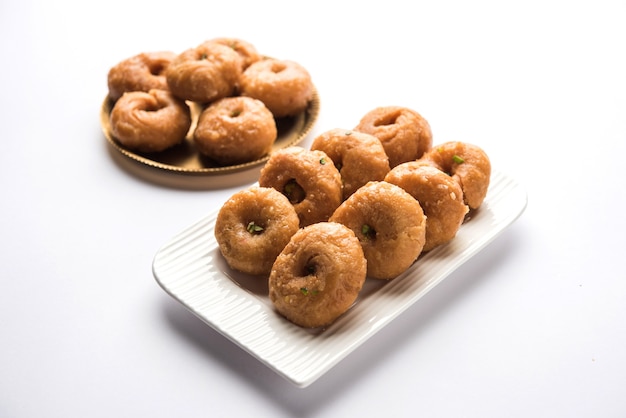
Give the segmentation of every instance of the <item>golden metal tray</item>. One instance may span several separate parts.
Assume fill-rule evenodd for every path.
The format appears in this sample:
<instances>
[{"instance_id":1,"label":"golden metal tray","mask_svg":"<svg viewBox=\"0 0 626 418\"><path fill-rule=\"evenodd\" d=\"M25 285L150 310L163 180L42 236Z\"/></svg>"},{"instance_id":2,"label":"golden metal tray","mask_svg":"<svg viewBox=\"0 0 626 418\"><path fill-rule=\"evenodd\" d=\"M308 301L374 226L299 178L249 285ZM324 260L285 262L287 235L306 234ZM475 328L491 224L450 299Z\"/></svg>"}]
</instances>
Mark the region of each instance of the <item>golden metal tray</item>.
<instances>
[{"instance_id":1,"label":"golden metal tray","mask_svg":"<svg viewBox=\"0 0 626 418\"><path fill-rule=\"evenodd\" d=\"M189 102L192 115L192 125L186 139L180 144L162 152L152 153L142 153L126 149L112 134L109 115L115 102L106 97L101 107L100 117L102 130L108 142L116 152L137 165L161 171L167 173L183 175L190 177L203 177L230 174L243 171L265 163L269 158L270 154L256 160L240 164L227 166L220 166L199 154L193 143L193 134L201 108L198 104ZM277 138L272 148L272 152L290 146L296 145L303 141L313 127L319 115L320 102L318 93L315 89L313 97L306 110L295 116L276 119L278 134Z\"/></svg>"}]
</instances>

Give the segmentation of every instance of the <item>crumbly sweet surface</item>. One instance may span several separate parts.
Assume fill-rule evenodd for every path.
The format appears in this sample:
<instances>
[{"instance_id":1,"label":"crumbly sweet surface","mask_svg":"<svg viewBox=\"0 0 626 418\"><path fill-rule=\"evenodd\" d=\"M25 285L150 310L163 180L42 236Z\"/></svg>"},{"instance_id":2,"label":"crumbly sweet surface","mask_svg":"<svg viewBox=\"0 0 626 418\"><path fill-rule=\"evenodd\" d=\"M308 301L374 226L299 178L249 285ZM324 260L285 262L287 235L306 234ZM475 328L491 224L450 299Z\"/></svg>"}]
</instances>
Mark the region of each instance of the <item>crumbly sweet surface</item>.
<instances>
[{"instance_id":1,"label":"crumbly sweet surface","mask_svg":"<svg viewBox=\"0 0 626 418\"><path fill-rule=\"evenodd\" d=\"M460 185L448 175L434 167L418 161L413 161L398 165L387 174L384 180L403 188L419 202L426 216L426 236L423 251L429 251L434 248L449 241L454 238L468 211L468 208L463 201L463 193Z\"/></svg>"},{"instance_id":2,"label":"crumbly sweet surface","mask_svg":"<svg viewBox=\"0 0 626 418\"><path fill-rule=\"evenodd\" d=\"M215 236L221 253L231 268L252 275L268 275L278 255L289 241L294 233L299 229L299 220L294 209L285 196L272 188L250 187L234 194L224 204L218 213L215 226Z\"/></svg>"},{"instance_id":3,"label":"crumbly sweet surface","mask_svg":"<svg viewBox=\"0 0 626 418\"><path fill-rule=\"evenodd\" d=\"M193 138L199 152L215 161L221 165L230 165L252 161L270 153L272 147L277 137L277 129L275 120L272 114L261 101L247 97L240 96L224 98L217 101L208 106L200 114Z\"/></svg>"},{"instance_id":4,"label":"crumbly sweet surface","mask_svg":"<svg viewBox=\"0 0 626 418\"><path fill-rule=\"evenodd\" d=\"M359 241L351 230L340 224L328 222L320 222L301 229L294 234L274 263L269 279L269 296L276 309L289 320L300 326L310 328L322 327L330 324L347 311L357 298L366 278L367 263Z\"/></svg>"},{"instance_id":5,"label":"crumbly sweet surface","mask_svg":"<svg viewBox=\"0 0 626 418\"><path fill-rule=\"evenodd\" d=\"M392 168L401 163L418 159L432 147L432 133L429 123L416 111L407 107L395 106L376 107L365 114L354 130L367 133L376 136L381 142L389 158L390 167Z\"/></svg>"},{"instance_id":6,"label":"crumbly sweet surface","mask_svg":"<svg viewBox=\"0 0 626 418\"><path fill-rule=\"evenodd\" d=\"M241 94L263 101L273 114L277 117L283 117L298 114L304 110L313 96L314 91L311 76L303 66L291 60L282 60L267 58L251 64L243 73L241 79Z\"/></svg>"},{"instance_id":7,"label":"crumbly sweet surface","mask_svg":"<svg viewBox=\"0 0 626 418\"><path fill-rule=\"evenodd\" d=\"M239 54L242 59L242 70L244 70L252 64L262 59L261 55L253 44L245 40L237 38L227 37L219 37L208 40L208 42L215 42L229 47Z\"/></svg>"},{"instance_id":8,"label":"crumbly sweet surface","mask_svg":"<svg viewBox=\"0 0 626 418\"><path fill-rule=\"evenodd\" d=\"M207 41L176 56L167 69L165 73L168 85L173 94L182 99L202 103L208 103L234 94L242 72L243 65L241 56L231 48L220 43Z\"/></svg>"},{"instance_id":9,"label":"crumbly sweet surface","mask_svg":"<svg viewBox=\"0 0 626 418\"><path fill-rule=\"evenodd\" d=\"M266 164L261 170L259 180L261 186L274 188L287 196L294 206L299 217L301 227L327 220L342 201L342 190L341 177L333 162L323 151L309 150L296 146L292 146L273 153Z\"/></svg>"},{"instance_id":10,"label":"crumbly sweet surface","mask_svg":"<svg viewBox=\"0 0 626 418\"><path fill-rule=\"evenodd\" d=\"M389 161L381 142L375 136L365 133L337 128L326 131L316 137L311 144L311 149L324 151L333 161L340 173L343 185L343 201L351 195L362 186L371 181L381 181L390 170Z\"/></svg>"},{"instance_id":11,"label":"crumbly sweet surface","mask_svg":"<svg viewBox=\"0 0 626 418\"><path fill-rule=\"evenodd\" d=\"M429 162L442 171L449 174L461 187L463 191L464 200L471 209L478 209L486 196L490 181L491 171L491 162L486 152L481 148L474 144L458 141L450 141L437 145L424 155L422 159Z\"/></svg>"},{"instance_id":12,"label":"crumbly sweet surface","mask_svg":"<svg viewBox=\"0 0 626 418\"><path fill-rule=\"evenodd\" d=\"M154 52L147 52L141 53L123 60L110 69L107 76L107 83L109 91L109 97L116 102L125 92L140 91L147 92L152 89L168 90L167 82L164 72L171 62L176 56L175 52L165 51L158 51Z\"/></svg>"},{"instance_id":13,"label":"crumbly sweet surface","mask_svg":"<svg viewBox=\"0 0 626 418\"><path fill-rule=\"evenodd\" d=\"M165 90L154 89L147 92L138 91L125 93L115 104L111 112L110 119L111 128L115 137L127 148L144 152L159 152L182 142L190 129L191 123L190 109L185 103L175 97Z\"/></svg>"},{"instance_id":14,"label":"crumbly sweet surface","mask_svg":"<svg viewBox=\"0 0 626 418\"><path fill-rule=\"evenodd\" d=\"M360 188L338 207L329 220L343 224L354 231L362 245L368 264L368 277L380 279L391 279L397 276L407 269L417 258L421 252L425 242L426 218L420 205L412 196L400 187L383 181L371 182Z\"/></svg>"}]
</instances>

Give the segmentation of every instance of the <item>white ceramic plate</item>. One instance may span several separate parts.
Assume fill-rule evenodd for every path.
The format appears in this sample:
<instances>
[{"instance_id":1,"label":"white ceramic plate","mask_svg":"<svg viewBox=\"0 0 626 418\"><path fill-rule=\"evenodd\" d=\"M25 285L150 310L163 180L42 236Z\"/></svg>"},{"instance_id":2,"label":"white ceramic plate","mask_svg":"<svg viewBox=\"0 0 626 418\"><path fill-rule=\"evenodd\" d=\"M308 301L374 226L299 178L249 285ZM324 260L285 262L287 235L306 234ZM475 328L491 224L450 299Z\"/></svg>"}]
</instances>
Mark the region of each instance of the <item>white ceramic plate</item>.
<instances>
[{"instance_id":1,"label":"white ceramic plate","mask_svg":"<svg viewBox=\"0 0 626 418\"><path fill-rule=\"evenodd\" d=\"M498 172L493 172L490 186L484 203L460 229L452 241L423 255L403 274L388 282L368 279L356 302L349 311L325 330L307 330L292 324L277 314L268 298L266 281L236 273L229 269L222 257L214 237L215 213L210 214L174 237L157 252L153 265L153 273L158 283L165 291L212 327L298 387L307 387L396 317L417 301L452 272L483 248L519 217L526 207L527 199L526 193L516 181Z\"/></svg>"}]
</instances>

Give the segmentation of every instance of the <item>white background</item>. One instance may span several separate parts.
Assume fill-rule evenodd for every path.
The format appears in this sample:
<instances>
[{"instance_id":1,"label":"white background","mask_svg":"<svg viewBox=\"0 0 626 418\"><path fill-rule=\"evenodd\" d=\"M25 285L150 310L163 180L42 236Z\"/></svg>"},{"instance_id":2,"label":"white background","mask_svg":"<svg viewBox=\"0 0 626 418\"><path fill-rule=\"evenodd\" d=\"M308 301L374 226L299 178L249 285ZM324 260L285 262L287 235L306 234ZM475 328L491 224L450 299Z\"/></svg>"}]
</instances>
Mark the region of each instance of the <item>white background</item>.
<instances>
[{"instance_id":1,"label":"white background","mask_svg":"<svg viewBox=\"0 0 626 418\"><path fill-rule=\"evenodd\" d=\"M626 7L625 1L474 1L402 2L176 1L58 2L2 0L0 8L0 324L0 417L198 417L202 416L301 417L391 416L466 417L626 417L626 239L624 167L626 163ZM309 69L322 99L321 114L312 135L333 128L351 128L371 108L389 104L411 107L430 120L435 143L456 140L476 143L489 152L494 168L515 178L528 192L528 206L523 216L494 242L307 389L297 389L193 316L158 286L151 273L152 258L164 242L211 211L243 185L212 190L188 190L155 184L133 175L113 157L99 126L99 108L107 92L106 75L112 64L140 52L155 50L180 51L221 35L246 39L265 55L296 60Z\"/></svg>"}]
</instances>

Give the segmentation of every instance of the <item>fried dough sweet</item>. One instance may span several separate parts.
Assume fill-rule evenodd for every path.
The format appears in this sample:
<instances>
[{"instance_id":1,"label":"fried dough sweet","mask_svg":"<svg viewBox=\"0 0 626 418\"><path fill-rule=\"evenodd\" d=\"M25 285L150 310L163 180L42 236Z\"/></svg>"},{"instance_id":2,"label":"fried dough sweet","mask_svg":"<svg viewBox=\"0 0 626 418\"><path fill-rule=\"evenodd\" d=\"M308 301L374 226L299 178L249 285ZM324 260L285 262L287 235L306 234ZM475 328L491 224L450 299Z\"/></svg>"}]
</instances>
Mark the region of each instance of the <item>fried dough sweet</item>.
<instances>
[{"instance_id":1,"label":"fried dough sweet","mask_svg":"<svg viewBox=\"0 0 626 418\"><path fill-rule=\"evenodd\" d=\"M277 128L273 115L261 101L247 97L238 96L224 98L216 101L206 107L199 116L197 125L194 131L193 139L199 152L221 165L231 165L253 161L266 155L270 152L277 137Z\"/></svg>"},{"instance_id":2,"label":"fried dough sweet","mask_svg":"<svg viewBox=\"0 0 626 418\"><path fill-rule=\"evenodd\" d=\"M182 142L185 138L191 126L190 108L182 101L174 97L169 91L153 89L148 92L135 91L124 93L118 100L113 107L110 114L110 125L113 136L128 149L144 152L160 152Z\"/></svg>"},{"instance_id":3,"label":"fried dough sweet","mask_svg":"<svg viewBox=\"0 0 626 418\"><path fill-rule=\"evenodd\" d=\"M255 98L263 101L270 111L278 118L295 115L305 110L312 99L314 94L314 88L310 74L303 66L296 62L288 60L282 60L271 58L266 58L252 64L244 70L241 76L240 89L241 95Z\"/></svg>"},{"instance_id":4,"label":"fried dough sweet","mask_svg":"<svg viewBox=\"0 0 626 418\"><path fill-rule=\"evenodd\" d=\"M335 165L339 170L343 184L343 201L353 194L356 190L370 181L381 181L390 170L388 157L381 143L375 136L365 133L337 128L325 132L317 136L311 144L311 149L324 151L333 161Z\"/></svg>"},{"instance_id":5,"label":"fried dough sweet","mask_svg":"<svg viewBox=\"0 0 626 418\"><path fill-rule=\"evenodd\" d=\"M391 168L401 163L411 161L419 158L432 147L432 133L429 123L416 111L407 107L395 106L376 107L364 115L354 130L376 136L381 142L389 158L389 163Z\"/></svg>"},{"instance_id":6,"label":"fried dough sweet","mask_svg":"<svg viewBox=\"0 0 626 418\"><path fill-rule=\"evenodd\" d=\"M141 53L123 60L111 67L107 75L108 93L110 99L114 101L118 100L125 92L138 91L147 92L152 89L168 90L168 86L164 72L176 55L174 52L166 51L154 51Z\"/></svg>"},{"instance_id":7,"label":"fried dough sweet","mask_svg":"<svg viewBox=\"0 0 626 418\"><path fill-rule=\"evenodd\" d=\"M284 195L274 189L253 186L233 194L219 210L216 220L214 233L221 253L232 269L253 275L268 275L276 258L290 240L292 236L299 228L299 220L293 207Z\"/></svg>"},{"instance_id":8,"label":"fried dough sweet","mask_svg":"<svg viewBox=\"0 0 626 418\"><path fill-rule=\"evenodd\" d=\"M298 230L276 259L272 268L268 282L270 299L278 312L290 321L300 326L308 328L316 328L328 326L348 310L357 298L366 278L367 264L361 245L352 230L338 223L320 222Z\"/></svg>"},{"instance_id":9,"label":"fried dough sweet","mask_svg":"<svg viewBox=\"0 0 626 418\"><path fill-rule=\"evenodd\" d=\"M196 47L188 49L177 55L166 69L165 74L168 85L173 94L181 99L202 103L207 103L235 94L243 69L243 60L239 53L232 48L218 42L206 41Z\"/></svg>"},{"instance_id":10,"label":"fried dough sweet","mask_svg":"<svg viewBox=\"0 0 626 418\"><path fill-rule=\"evenodd\" d=\"M413 161L400 164L392 169L385 177L385 181L401 187L416 199L420 204L426 217L426 228L425 243L422 251L428 251L453 239L468 212L468 208L463 201L463 193L458 183L445 173L430 165L417 161Z\"/></svg>"},{"instance_id":11,"label":"fried dough sweet","mask_svg":"<svg viewBox=\"0 0 626 418\"><path fill-rule=\"evenodd\" d=\"M318 222L327 221L342 201L342 192L341 177L332 160L323 151L313 150L308 150L298 146L291 146L272 153L265 166L260 170L259 185L265 187L272 187L284 194L293 205L300 219L300 226L303 227Z\"/></svg>"},{"instance_id":12,"label":"fried dough sweet","mask_svg":"<svg viewBox=\"0 0 626 418\"><path fill-rule=\"evenodd\" d=\"M367 275L372 278L389 280L394 278L406 270L419 256L425 243L426 218L418 201L400 187L383 181L370 182L360 188L339 206L329 219L330 222L337 222L345 225L354 231L362 246L367 262Z\"/></svg>"},{"instance_id":13,"label":"fried dough sweet","mask_svg":"<svg viewBox=\"0 0 626 418\"><path fill-rule=\"evenodd\" d=\"M472 209L476 209L480 207L487 193L490 181L491 171L491 163L489 157L483 149L476 145L459 141L450 141L438 145L434 147L427 153L423 156L422 160L432 163L438 168L451 176L454 180L458 182L463 192L465 203Z\"/></svg>"},{"instance_id":14,"label":"fried dough sweet","mask_svg":"<svg viewBox=\"0 0 626 418\"><path fill-rule=\"evenodd\" d=\"M244 70L253 63L259 61L262 57L257 50L255 46L251 43L245 40L237 38L227 37L220 37L218 38L214 38L209 40L209 42L214 42L230 47L240 55L242 59L242 69Z\"/></svg>"}]
</instances>

